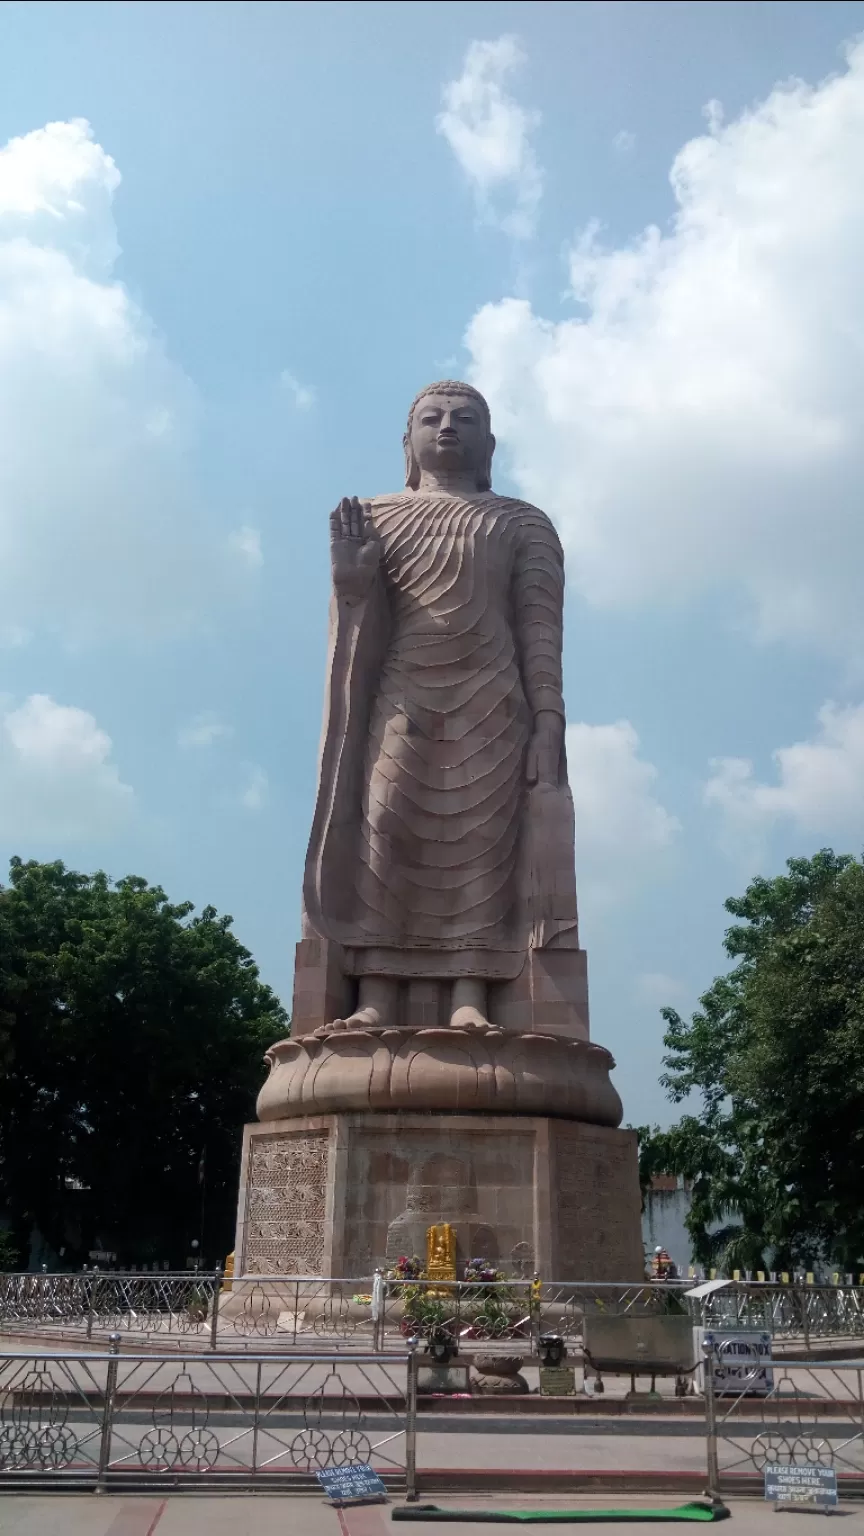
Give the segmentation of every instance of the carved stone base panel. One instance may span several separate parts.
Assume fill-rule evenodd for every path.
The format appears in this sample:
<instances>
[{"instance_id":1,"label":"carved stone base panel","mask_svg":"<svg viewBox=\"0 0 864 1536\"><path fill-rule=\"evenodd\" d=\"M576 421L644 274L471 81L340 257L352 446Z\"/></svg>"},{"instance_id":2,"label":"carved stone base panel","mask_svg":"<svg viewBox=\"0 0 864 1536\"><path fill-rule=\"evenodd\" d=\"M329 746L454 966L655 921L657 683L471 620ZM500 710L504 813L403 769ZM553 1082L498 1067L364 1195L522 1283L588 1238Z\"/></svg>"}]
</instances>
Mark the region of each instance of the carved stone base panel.
<instances>
[{"instance_id":1,"label":"carved stone base panel","mask_svg":"<svg viewBox=\"0 0 864 1536\"><path fill-rule=\"evenodd\" d=\"M469 1259L483 1256L512 1274L529 1276L536 1269L546 1278L596 1281L641 1279L643 1264L635 1133L563 1119L527 1116L345 1113L272 1121L246 1126L236 1242L237 1274L290 1274L367 1278L378 1264L393 1263L400 1255L424 1257L427 1228L448 1221L456 1232L458 1273Z\"/></svg>"},{"instance_id":2,"label":"carved stone base panel","mask_svg":"<svg viewBox=\"0 0 864 1536\"><path fill-rule=\"evenodd\" d=\"M330 1273L333 1221L332 1173L334 1165L333 1138L336 1124L331 1117L310 1117L273 1132L269 1126L247 1126L244 1132L237 1233L241 1246L235 1248L235 1273L318 1276Z\"/></svg>"}]
</instances>

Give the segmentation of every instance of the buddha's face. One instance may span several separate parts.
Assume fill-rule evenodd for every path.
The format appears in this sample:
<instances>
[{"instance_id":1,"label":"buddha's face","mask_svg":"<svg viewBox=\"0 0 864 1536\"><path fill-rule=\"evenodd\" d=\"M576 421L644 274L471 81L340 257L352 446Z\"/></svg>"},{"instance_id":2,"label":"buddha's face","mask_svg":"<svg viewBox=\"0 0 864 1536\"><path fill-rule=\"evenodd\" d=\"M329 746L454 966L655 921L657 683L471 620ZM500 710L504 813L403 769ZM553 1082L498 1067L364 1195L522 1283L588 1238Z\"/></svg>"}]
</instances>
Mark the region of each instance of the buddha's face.
<instances>
[{"instance_id":1,"label":"buddha's face","mask_svg":"<svg viewBox=\"0 0 864 1536\"><path fill-rule=\"evenodd\" d=\"M458 394L430 393L422 398L415 409L411 429L411 446L420 469L428 471L445 470L472 475L478 484L487 471L489 456L489 433L484 413L470 397Z\"/></svg>"}]
</instances>

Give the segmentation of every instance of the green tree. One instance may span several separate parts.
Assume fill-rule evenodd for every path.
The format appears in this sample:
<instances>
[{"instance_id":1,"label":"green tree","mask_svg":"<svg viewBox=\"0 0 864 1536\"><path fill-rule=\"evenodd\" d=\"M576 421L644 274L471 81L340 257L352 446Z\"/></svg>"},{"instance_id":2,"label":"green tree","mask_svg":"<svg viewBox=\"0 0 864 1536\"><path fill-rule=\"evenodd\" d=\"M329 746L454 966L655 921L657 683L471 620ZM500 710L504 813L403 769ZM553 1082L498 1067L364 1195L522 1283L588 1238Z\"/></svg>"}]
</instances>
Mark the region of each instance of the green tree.
<instances>
[{"instance_id":1,"label":"green tree","mask_svg":"<svg viewBox=\"0 0 864 1536\"><path fill-rule=\"evenodd\" d=\"M688 1223L698 1260L757 1269L771 1251L774 1268L831 1261L848 1270L864 1267L864 862L824 849L813 858L789 860L786 875L752 881L742 897L728 900L725 907L737 921L726 933L725 946L735 968L715 980L688 1024L671 1008L662 1010L667 1025L664 1085L674 1103L698 1095L702 1105L667 1132L641 1131L640 1156L643 1178L662 1168L693 1180L693 1203Z\"/></svg>"},{"instance_id":2,"label":"green tree","mask_svg":"<svg viewBox=\"0 0 864 1536\"><path fill-rule=\"evenodd\" d=\"M55 863L11 861L9 886L0 888L0 1200L12 1221L13 1241L24 1254L34 1223L53 1246L80 1260L93 1245L116 1250L122 1262L184 1261L203 1222L205 1254L212 1260L231 1249L242 1126L250 1117L262 1075L262 1051L285 1031L286 1015L275 994L260 981L253 959L231 932L231 919L208 907L195 917L191 903L171 904L164 891L135 876L112 883L105 874L82 875Z\"/></svg>"},{"instance_id":3,"label":"green tree","mask_svg":"<svg viewBox=\"0 0 864 1536\"><path fill-rule=\"evenodd\" d=\"M14 1238L6 1228L0 1230L0 1273L17 1269L20 1262L20 1257L17 1245Z\"/></svg>"}]
</instances>

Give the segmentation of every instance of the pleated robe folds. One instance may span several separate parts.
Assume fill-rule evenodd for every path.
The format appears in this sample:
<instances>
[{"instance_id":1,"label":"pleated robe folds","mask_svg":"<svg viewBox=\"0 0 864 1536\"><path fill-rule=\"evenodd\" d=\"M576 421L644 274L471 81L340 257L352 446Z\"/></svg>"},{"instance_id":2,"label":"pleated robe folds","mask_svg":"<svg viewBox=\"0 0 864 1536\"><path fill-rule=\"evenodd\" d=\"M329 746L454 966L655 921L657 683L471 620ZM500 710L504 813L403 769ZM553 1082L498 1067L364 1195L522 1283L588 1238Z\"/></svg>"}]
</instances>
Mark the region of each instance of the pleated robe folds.
<instances>
[{"instance_id":1,"label":"pleated robe folds","mask_svg":"<svg viewBox=\"0 0 864 1536\"><path fill-rule=\"evenodd\" d=\"M575 942L572 811L563 756L559 784L543 798L525 789L525 753L538 710L564 713L561 684L563 557L557 534L547 515L523 502L487 493L468 499L408 492L372 501L371 519L381 550L380 572L369 598L354 606L335 599L331 617L330 685L325 712L319 792L304 889L311 930L336 938L350 949L354 974L513 976L530 943ZM545 875L532 851L532 813L545 821L545 840L565 838Z\"/></svg>"}]
</instances>

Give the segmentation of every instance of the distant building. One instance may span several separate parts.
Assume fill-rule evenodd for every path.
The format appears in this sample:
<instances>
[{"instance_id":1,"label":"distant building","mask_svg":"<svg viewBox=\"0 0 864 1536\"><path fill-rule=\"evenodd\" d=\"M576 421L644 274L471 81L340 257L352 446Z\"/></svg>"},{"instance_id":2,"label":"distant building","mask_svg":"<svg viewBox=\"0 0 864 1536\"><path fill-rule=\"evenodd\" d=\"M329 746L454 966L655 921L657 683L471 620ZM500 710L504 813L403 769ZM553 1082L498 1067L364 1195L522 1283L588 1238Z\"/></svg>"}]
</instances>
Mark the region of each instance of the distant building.
<instances>
[{"instance_id":1,"label":"distant building","mask_svg":"<svg viewBox=\"0 0 864 1536\"><path fill-rule=\"evenodd\" d=\"M653 1176L650 1187L646 1194L642 1222L643 1245L649 1258L658 1246L664 1248L673 1260L681 1276L686 1277L689 1267L694 1263L690 1239L685 1223L691 1204L690 1184L681 1176L660 1174Z\"/></svg>"}]
</instances>

